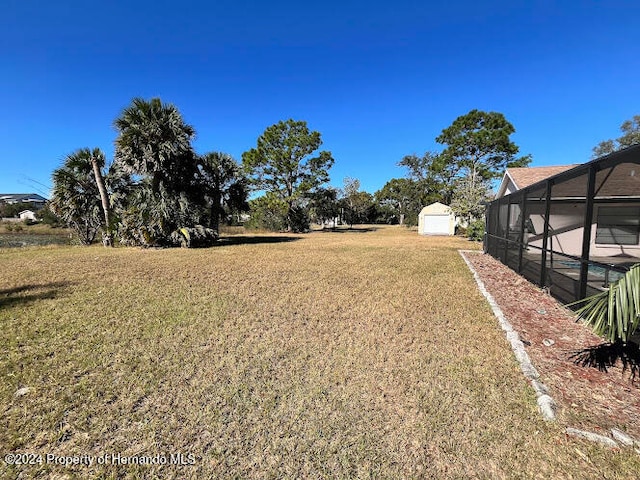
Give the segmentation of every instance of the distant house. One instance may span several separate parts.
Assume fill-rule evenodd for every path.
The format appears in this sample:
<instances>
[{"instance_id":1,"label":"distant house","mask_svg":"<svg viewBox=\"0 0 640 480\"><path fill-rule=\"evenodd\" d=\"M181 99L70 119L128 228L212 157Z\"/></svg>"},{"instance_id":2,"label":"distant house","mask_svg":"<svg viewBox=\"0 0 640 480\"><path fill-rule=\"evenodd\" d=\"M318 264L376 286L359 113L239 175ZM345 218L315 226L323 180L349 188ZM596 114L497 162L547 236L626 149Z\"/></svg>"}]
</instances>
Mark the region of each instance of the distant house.
<instances>
[{"instance_id":1,"label":"distant house","mask_svg":"<svg viewBox=\"0 0 640 480\"><path fill-rule=\"evenodd\" d=\"M29 203L33 204L34 208L38 209L43 208L47 200L47 199L40 195L35 193L28 193L10 194L0 193L0 201L8 204L25 203Z\"/></svg>"},{"instance_id":2,"label":"distant house","mask_svg":"<svg viewBox=\"0 0 640 480\"><path fill-rule=\"evenodd\" d=\"M19 211L18 217L19 215L20 220L27 220L36 221L36 218L35 214L36 213L31 210L24 210L20 212Z\"/></svg>"}]
</instances>

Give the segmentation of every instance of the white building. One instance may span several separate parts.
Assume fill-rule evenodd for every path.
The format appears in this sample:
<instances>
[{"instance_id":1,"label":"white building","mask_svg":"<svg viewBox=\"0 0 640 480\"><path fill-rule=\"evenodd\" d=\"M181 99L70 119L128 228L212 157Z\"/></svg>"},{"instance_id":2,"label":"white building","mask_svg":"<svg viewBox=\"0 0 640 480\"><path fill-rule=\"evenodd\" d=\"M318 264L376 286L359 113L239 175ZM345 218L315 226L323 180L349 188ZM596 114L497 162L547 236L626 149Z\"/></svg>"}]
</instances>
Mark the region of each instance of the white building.
<instances>
[{"instance_id":1,"label":"white building","mask_svg":"<svg viewBox=\"0 0 640 480\"><path fill-rule=\"evenodd\" d=\"M455 235L456 219L450 207L438 202L437 202L424 207L419 214L418 221L418 233L422 235Z\"/></svg>"},{"instance_id":2,"label":"white building","mask_svg":"<svg viewBox=\"0 0 640 480\"><path fill-rule=\"evenodd\" d=\"M36 221L36 217L34 212L31 210L24 210L20 212L19 211L18 217L19 215L20 220L27 220Z\"/></svg>"}]
</instances>

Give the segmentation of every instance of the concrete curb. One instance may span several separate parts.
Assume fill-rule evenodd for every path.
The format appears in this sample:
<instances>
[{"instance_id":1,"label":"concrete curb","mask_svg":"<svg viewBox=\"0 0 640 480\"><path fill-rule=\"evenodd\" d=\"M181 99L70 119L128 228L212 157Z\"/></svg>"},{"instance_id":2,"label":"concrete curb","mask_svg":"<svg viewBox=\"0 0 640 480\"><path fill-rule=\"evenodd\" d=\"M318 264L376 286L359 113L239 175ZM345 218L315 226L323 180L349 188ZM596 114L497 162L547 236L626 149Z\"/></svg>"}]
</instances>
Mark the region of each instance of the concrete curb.
<instances>
[{"instance_id":1,"label":"concrete curb","mask_svg":"<svg viewBox=\"0 0 640 480\"><path fill-rule=\"evenodd\" d=\"M475 269L465 256L465 253L470 253L473 251L457 250L472 273L480 291L486 298L501 327L506 332L506 337L510 344L516 358L524 375L530 382L536 393L538 407L545 421L554 421L556 416L556 404L552 398L548 393L548 389L539 379L539 375L525 350L525 347L518 334L507 320L500 308L492 296L487 290Z\"/></svg>"}]
</instances>

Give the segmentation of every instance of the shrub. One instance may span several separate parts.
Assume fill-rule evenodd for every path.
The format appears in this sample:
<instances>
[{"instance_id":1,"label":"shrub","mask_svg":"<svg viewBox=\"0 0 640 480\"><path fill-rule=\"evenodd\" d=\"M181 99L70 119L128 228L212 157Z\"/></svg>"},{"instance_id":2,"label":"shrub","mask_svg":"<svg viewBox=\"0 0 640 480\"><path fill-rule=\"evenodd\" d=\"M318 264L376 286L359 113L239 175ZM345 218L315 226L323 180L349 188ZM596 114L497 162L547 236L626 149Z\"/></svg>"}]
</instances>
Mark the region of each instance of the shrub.
<instances>
[{"instance_id":1,"label":"shrub","mask_svg":"<svg viewBox=\"0 0 640 480\"><path fill-rule=\"evenodd\" d=\"M291 212L291 227L293 232L305 232L310 230L310 220L308 212L306 208L299 206L295 206Z\"/></svg>"},{"instance_id":2,"label":"shrub","mask_svg":"<svg viewBox=\"0 0 640 480\"><path fill-rule=\"evenodd\" d=\"M268 230L273 231L281 231L286 229L286 223L287 205L270 192L265 195L257 198L249 202L251 215L250 220L244 224L247 228Z\"/></svg>"},{"instance_id":3,"label":"shrub","mask_svg":"<svg viewBox=\"0 0 640 480\"><path fill-rule=\"evenodd\" d=\"M50 210L49 202L47 202L43 208L36 212L36 218L45 225L50 225L53 229L58 227L63 226L63 222Z\"/></svg>"},{"instance_id":4,"label":"shrub","mask_svg":"<svg viewBox=\"0 0 640 480\"><path fill-rule=\"evenodd\" d=\"M140 246L147 247L164 245L164 233L161 225L151 219L149 215L145 215L143 208L131 207L127 210L122 212L118 226L118 236L121 244L128 246Z\"/></svg>"},{"instance_id":5,"label":"shrub","mask_svg":"<svg viewBox=\"0 0 640 480\"><path fill-rule=\"evenodd\" d=\"M281 199L271 192L268 193L249 202L250 208L250 219L245 223L245 227L255 229L273 231L285 231L289 222L293 232L304 232L309 231L311 222L308 208L302 204L294 205L290 211L287 204ZM286 218L289 213L290 219Z\"/></svg>"},{"instance_id":6,"label":"shrub","mask_svg":"<svg viewBox=\"0 0 640 480\"><path fill-rule=\"evenodd\" d=\"M483 219L479 219L471 222L468 226L466 231L467 237L471 240L478 241L482 241L484 236L485 230L485 223Z\"/></svg>"},{"instance_id":7,"label":"shrub","mask_svg":"<svg viewBox=\"0 0 640 480\"><path fill-rule=\"evenodd\" d=\"M201 225L197 225L193 227L183 227L176 230L171 234L170 238L173 245L186 248L209 247L214 245L218 239L218 233L213 229L204 227Z\"/></svg>"},{"instance_id":8,"label":"shrub","mask_svg":"<svg viewBox=\"0 0 640 480\"><path fill-rule=\"evenodd\" d=\"M418 225L418 212L414 211L409 211L411 212L407 213L404 219L404 225L408 227L413 227Z\"/></svg>"}]
</instances>

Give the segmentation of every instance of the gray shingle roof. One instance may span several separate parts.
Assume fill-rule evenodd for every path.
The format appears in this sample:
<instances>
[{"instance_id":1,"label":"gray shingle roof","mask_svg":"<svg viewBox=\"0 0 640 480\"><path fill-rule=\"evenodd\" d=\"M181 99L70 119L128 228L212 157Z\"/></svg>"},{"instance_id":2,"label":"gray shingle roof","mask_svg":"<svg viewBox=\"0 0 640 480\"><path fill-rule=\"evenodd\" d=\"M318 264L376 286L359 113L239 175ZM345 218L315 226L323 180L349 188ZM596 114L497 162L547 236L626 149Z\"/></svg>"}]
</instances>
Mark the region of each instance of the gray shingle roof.
<instances>
[{"instance_id":1,"label":"gray shingle roof","mask_svg":"<svg viewBox=\"0 0 640 480\"><path fill-rule=\"evenodd\" d=\"M0 201L4 201L10 203L18 203L23 202L27 203L29 202L38 203L42 203L48 200L44 197L35 193L0 193Z\"/></svg>"}]
</instances>

